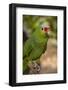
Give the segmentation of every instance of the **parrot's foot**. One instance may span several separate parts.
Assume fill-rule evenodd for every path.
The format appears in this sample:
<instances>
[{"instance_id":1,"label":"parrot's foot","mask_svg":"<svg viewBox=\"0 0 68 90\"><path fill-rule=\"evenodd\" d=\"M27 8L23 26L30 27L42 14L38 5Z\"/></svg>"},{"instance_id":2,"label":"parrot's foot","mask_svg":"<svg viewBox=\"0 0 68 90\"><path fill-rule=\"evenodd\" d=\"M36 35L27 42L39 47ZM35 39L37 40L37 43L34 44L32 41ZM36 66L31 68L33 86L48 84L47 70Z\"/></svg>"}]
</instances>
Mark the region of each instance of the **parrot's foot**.
<instances>
[{"instance_id":1,"label":"parrot's foot","mask_svg":"<svg viewBox=\"0 0 68 90\"><path fill-rule=\"evenodd\" d=\"M40 71L40 66L36 61L32 61L30 67L29 75L30 74L38 74Z\"/></svg>"}]
</instances>

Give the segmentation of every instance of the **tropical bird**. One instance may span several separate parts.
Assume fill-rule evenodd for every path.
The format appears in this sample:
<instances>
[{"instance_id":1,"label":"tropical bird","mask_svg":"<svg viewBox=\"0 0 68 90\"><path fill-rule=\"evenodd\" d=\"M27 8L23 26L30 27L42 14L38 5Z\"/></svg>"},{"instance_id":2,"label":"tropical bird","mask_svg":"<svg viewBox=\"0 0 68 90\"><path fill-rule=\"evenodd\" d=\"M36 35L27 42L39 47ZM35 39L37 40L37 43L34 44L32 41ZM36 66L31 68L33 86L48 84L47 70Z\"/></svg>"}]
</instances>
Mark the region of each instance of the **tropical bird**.
<instances>
[{"instance_id":1,"label":"tropical bird","mask_svg":"<svg viewBox=\"0 0 68 90\"><path fill-rule=\"evenodd\" d=\"M31 60L31 62L34 61L35 61L40 58L40 57L45 51L47 47L47 43L49 36L50 29L49 24L49 23L45 21L45 23L40 22L38 25L38 23L35 25L36 27L34 31L31 35L26 41L24 44L23 49L23 73L24 73L28 70L29 66L28 68L28 64Z\"/></svg>"}]
</instances>

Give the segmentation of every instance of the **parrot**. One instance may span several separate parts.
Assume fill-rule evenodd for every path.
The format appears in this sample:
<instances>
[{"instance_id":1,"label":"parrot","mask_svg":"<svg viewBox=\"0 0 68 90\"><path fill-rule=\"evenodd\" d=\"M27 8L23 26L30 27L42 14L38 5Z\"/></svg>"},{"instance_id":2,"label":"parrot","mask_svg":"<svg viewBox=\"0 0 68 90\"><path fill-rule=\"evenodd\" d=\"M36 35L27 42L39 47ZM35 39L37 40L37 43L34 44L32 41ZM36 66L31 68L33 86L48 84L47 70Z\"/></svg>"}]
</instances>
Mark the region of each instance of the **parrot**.
<instances>
[{"instance_id":1,"label":"parrot","mask_svg":"<svg viewBox=\"0 0 68 90\"><path fill-rule=\"evenodd\" d=\"M28 64L30 61L34 61L40 58L40 57L45 51L47 47L47 44L49 37L50 28L48 22L43 23L45 24L41 23L39 24L35 23L38 25L35 25L36 27L34 31L31 35L26 41L23 46L23 73L25 73L25 71L28 71L29 67L28 68ZM27 73L28 73L29 72L27 72Z\"/></svg>"}]
</instances>

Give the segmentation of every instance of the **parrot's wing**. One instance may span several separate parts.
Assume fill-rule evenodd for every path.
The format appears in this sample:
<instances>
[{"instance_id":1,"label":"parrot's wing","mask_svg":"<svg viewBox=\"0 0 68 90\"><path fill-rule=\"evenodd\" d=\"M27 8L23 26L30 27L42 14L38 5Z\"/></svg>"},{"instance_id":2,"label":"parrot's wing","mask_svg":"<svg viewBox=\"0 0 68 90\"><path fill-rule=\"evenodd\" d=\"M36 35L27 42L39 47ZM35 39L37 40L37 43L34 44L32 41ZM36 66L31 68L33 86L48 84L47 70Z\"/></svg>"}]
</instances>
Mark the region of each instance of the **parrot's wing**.
<instances>
[{"instance_id":1,"label":"parrot's wing","mask_svg":"<svg viewBox=\"0 0 68 90\"><path fill-rule=\"evenodd\" d=\"M28 39L25 43L23 49L23 72L28 71L27 68L28 70L28 62L31 60L30 57L29 57L32 51L33 40L32 39Z\"/></svg>"},{"instance_id":2,"label":"parrot's wing","mask_svg":"<svg viewBox=\"0 0 68 90\"><path fill-rule=\"evenodd\" d=\"M34 37L34 39L32 43L32 50L30 54L30 58L33 60L35 60L39 58L43 53L46 49L48 38L46 38L42 37L39 33L39 38L38 35ZM37 33L36 32L36 34L37 34Z\"/></svg>"},{"instance_id":3,"label":"parrot's wing","mask_svg":"<svg viewBox=\"0 0 68 90\"><path fill-rule=\"evenodd\" d=\"M43 49L41 48L36 47L36 49L33 49L30 55L30 57L33 61L34 60L38 59L41 55L43 51Z\"/></svg>"},{"instance_id":4,"label":"parrot's wing","mask_svg":"<svg viewBox=\"0 0 68 90\"><path fill-rule=\"evenodd\" d=\"M30 54L30 58L33 60L35 60L39 58L43 53L46 49L47 43L45 45L41 44L37 44L39 45L36 44L36 45L31 52Z\"/></svg>"},{"instance_id":5,"label":"parrot's wing","mask_svg":"<svg viewBox=\"0 0 68 90\"><path fill-rule=\"evenodd\" d=\"M31 44L31 40L29 38L25 43L23 47L23 58L26 57L28 57L30 52L31 52L32 49Z\"/></svg>"}]
</instances>

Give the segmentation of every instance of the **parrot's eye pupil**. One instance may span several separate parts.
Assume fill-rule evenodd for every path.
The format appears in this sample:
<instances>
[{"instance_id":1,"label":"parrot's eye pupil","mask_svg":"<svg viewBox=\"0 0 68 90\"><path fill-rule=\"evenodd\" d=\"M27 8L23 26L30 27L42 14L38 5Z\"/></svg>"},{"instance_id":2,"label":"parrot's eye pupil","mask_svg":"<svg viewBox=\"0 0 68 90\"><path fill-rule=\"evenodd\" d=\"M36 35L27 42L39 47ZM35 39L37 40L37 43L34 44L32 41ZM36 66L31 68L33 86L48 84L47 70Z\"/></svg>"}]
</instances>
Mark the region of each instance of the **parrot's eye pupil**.
<instances>
[{"instance_id":1,"label":"parrot's eye pupil","mask_svg":"<svg viewBox=\"0 0 68 90\"><path fill-rule=\"evenodd\" d=\"M43 28L42 29L43 31Z\"/></svg>"}]
</instances>

